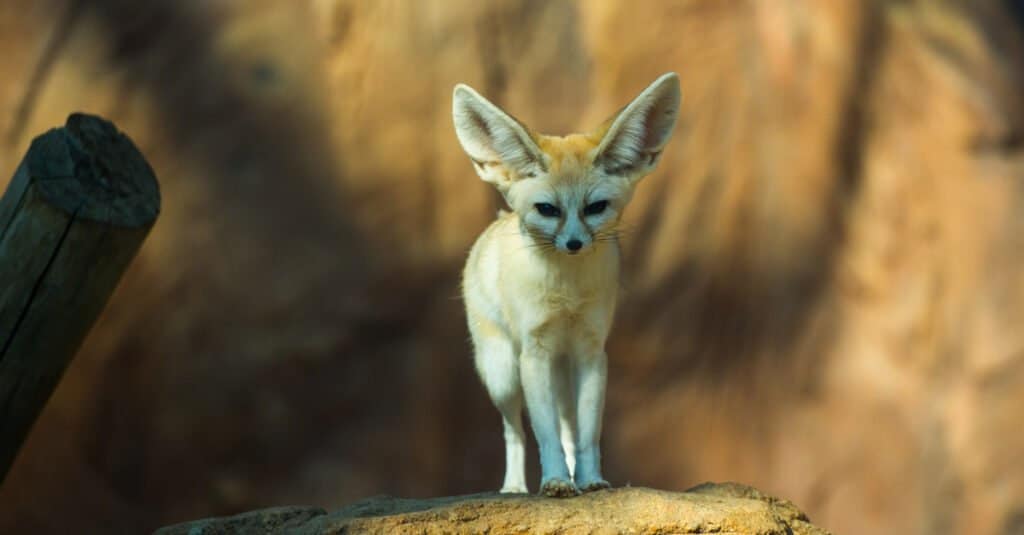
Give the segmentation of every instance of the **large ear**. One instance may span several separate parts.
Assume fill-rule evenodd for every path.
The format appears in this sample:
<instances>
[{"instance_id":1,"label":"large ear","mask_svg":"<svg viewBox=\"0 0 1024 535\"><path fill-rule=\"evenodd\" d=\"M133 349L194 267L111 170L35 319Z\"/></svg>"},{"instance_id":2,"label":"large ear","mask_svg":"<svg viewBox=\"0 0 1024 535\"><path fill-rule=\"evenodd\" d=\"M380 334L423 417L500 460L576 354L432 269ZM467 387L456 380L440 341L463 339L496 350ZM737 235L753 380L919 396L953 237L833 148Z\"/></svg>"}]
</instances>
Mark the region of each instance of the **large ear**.
<instances>
[{"instance_id":1,"label":"large ear","mask_svg":"<svg viewBox=\"0 0 1024 535\"><path fill-rule=\"evenodd\" d=\"M656 80L618 114L606 131L598 148L594 163L603 168L607 174L639 179L655 168L664 147L670 138L677 119L681 98L678 76L671 72L663 75Z\"/></svg>"},{"instance_id":2,"label":"large ear","mask_svg":"<svg viewBox=\"0 0 1024 535\"><path fill-rule=\"evenodd\" d=\"M542 152L524 126L466 85L460 84L455 87L453 95L453 115L456 132L461 145L473 162L478 175L484 180L504 189L519 179L534 176L547 169Z\"/></svg>"}]
</instances>

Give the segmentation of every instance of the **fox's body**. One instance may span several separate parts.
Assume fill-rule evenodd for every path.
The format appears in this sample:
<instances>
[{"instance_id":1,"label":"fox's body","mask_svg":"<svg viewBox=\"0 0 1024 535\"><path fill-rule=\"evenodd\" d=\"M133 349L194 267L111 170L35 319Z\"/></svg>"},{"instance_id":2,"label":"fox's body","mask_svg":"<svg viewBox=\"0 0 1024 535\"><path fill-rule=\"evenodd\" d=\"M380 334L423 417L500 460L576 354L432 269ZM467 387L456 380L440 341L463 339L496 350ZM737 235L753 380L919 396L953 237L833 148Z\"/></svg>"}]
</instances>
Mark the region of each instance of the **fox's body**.
<instances>
[{"instance_id":1,"label":"fox's body","mask_svg":"<svg viewBox=\"0 0 1024 535\"><path fill-rule=\"evenodd\" d=\"M520 415L525 402L540 449L543 493L553 497L609 487L601 475L599 442L604 401L607 361L604 345L612 324L618 290L619 254L617 227L637 181L653 169L673 127L678 107L678 81L672 73L661 77L615 118L591 133L560 137L536 135L464 85L456 88L454 113L458 137L482 178L498 187L513 211L499 216L473 245L463 275L463 291L477 370L503 418L506 444L506 472L502 492L526 492L524 438Z\"/></svg>"}]
</instances>

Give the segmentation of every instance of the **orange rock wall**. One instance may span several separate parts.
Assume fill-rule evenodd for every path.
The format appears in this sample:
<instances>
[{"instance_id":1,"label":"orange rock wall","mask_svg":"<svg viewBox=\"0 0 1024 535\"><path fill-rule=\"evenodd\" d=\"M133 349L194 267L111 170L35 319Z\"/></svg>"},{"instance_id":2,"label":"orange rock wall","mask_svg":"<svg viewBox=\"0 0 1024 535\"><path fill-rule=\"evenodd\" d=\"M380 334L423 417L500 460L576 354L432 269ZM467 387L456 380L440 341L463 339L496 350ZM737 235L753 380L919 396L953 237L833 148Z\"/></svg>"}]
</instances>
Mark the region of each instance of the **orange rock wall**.
<instances>
[{"instance_id":1,"label":"orange rock wall","mask_svg":"<svg viewBox=\"0 0 1024 535\"><path fill-rule=\"evenodd\" d=\"M799 503L816 524L839 533L1003 533L1018 529L1024 517L1024 432L1024 293L1023 20L1008 1L876 2L799 0L650 2L577 1L165 0L8 0L0 5L0 187L10 176L32 138L78 110L105 115L133 137L159 173L164 199L162 218L40 420L0 494L0 532L136 532L183 520L290 502L332 506L371 494L445 495L497 488L503 463L499 419L473 374L458 292L458 273L467 248L501 203L475 175L455 140L450 117L451 87L465 81L539 131L559 134L599 123L665 70L680 72L684 99L679 124L658 171L643 182L627 214L625 294L609 349L612 362L604 442L606 474L614 483L681 489L704 480L740 480Z\"/></svg>"}]
</instances>

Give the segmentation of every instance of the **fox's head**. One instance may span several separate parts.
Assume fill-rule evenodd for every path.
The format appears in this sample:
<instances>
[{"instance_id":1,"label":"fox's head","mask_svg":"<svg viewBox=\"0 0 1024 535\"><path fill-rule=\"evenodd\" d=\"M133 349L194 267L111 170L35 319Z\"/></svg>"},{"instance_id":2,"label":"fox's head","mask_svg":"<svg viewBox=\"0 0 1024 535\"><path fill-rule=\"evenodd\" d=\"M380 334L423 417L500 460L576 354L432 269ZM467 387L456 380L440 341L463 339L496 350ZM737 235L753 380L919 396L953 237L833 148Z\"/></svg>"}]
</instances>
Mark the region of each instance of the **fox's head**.
<instances>
[{"instance_id":1,"label":"fox's head","mask_svg":"<svg viewBox=\"0 0 1024 535\"><path fill-rule=\"evenodd\" d=\"M654 169L675 125L680 103L679 80L674 72L661 76L616 115L591 132L560 137L537 134L465 85L456 85L453 97L453 113L457 137L480 177L497 188L520 219L522 233L540 245L574 255L599 242L615 238L617 225L638 181Z\"/></svg>"}]
</instances>

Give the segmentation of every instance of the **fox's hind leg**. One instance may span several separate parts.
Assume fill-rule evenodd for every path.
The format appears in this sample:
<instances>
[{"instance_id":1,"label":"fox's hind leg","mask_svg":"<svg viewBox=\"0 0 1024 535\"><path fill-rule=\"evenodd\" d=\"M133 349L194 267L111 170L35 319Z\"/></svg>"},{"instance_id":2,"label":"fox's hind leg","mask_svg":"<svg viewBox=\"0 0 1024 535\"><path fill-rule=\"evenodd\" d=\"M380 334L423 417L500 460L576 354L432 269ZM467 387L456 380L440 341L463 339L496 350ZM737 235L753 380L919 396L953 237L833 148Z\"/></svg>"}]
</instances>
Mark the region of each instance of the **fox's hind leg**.
<instances>
[{"instance_id":1,"label":"fox's hind leg","mask_svg":"<svg viewBox=\"0 0 1024 535\"><path fill-rule=\"evenodd\" d=\"M526 493L525 466L525 439L522 421L523 396L517 359L511 343L502 337L496 336L484 338L474 335L476 366L483 382L493 402L502 415L506 453L506 463L504 480L500 493Z\"/></svg>"},{"instance_id":2,"label":"fox's hind leg","mask_svg":"<svg viewBox=\"0 0 1024 535\"><path fill-rule=\"evenodd\" d=\"M501 493L528 493L525 477L525 451L524 430L522 424L522 396L518 395L515 400L506 400L503 404L498 406L503 418L504 434L506 449L506 470Z\"/></svg>"}]
</instances>

